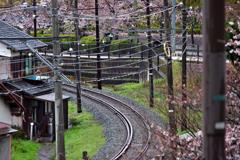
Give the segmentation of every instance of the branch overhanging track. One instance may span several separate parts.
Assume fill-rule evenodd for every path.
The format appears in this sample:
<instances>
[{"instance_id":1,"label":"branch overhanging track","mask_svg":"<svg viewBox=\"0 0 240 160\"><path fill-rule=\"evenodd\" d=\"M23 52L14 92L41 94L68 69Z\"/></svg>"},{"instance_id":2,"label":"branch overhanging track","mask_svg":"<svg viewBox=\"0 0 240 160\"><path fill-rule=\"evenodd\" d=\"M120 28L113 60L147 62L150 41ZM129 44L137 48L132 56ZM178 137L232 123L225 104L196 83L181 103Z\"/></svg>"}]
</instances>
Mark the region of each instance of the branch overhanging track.
<instances>
[{"instance_id":1,"label":"branch overhanging track","mask_svg":"<svg viewBox=\"0 0 240 160\"><path fill-rule=\"evenodd\" d=\"M151 136L150 131L150 127L149 123L145 119L139 112L131 107L127 104L111 96L109 96L105 94L103 94L98 91L91 90L84 87L83 89L82 87L82 96L102 104L107 107L115 114L119 117L124 124L127 131L127 134L126 139L120 150L110 159L119 159L125 154L127 154L127 150L131 149L130 148L137 150L136 152L135 150L135 156L131 159L137 160L144 156L150 145ZM138 120L140 120L143 125L141 125L143 129L141 130L142 134L144 134L143 143L140 150L135 147L134 149L134 144L131 148L131 146L133 142L132 140L134 139L136 134L133 134L135 126L131 124L130 120L128 119L126 115L130 114L128 113L122 113L120 108L125 108L134 114L134 116L139 118L137 119L138 123L140 123ZM68 91L66 92L76 93L76 86L66 84L63 85L63 90ZM110 102L105 102L106 100L107 99L112 101L112 105ZM118 109L113 106L121 105ZM133 154L132 152L128 154ZM101 99L105 99L105 101L103 100ZM99 98L96 97L101 97Z\"/></svg>"}]
</instances>

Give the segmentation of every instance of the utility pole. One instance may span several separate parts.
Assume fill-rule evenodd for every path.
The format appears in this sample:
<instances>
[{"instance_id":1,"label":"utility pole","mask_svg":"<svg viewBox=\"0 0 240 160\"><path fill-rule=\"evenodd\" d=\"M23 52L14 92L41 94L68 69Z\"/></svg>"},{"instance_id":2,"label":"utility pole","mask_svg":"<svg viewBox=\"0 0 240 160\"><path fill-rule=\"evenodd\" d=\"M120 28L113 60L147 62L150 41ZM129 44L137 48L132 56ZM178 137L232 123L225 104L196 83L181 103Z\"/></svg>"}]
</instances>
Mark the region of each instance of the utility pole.
<instances>
[{"instance_id":1,"label":"utility pole","mask_svg":"<svg viewBox=\"0 0 240 160\"><path fill-rule=\"evenodd\" d=\"M169 50L170 53L167 54L170 56L166 56L167 60L167 74L168 92L169 97L172 101L174 99L173 90L173 84L172 69L172 65L171 50ZM176 133L176 128L175 115L175 111L174 106L170 101L169 104L169 115L170 133L171 135L175 135ZM169 29L169 14L168 10L165 10L164 13L164 23L165 29ZM170 46L170 39L169 34L170 30L166 30L166 38L167 40L166 45L169 46ZM168 0L164 0L164 7L167 8L168 8ZM167 50L166 48L166 52L168 52L168 48Z\"/></svg>"},{"instance_id":2,"label":"utility pole","mask_svg":"<svg viewBox=\"0 0 240 160\"><path fill-rule=\"evenodd\" d=\"M176 14L176 8L173 6L176 6L176 0L172 0L172 7L173 5L172 12L172 29L171 33L172 31L171 42L171 47L172 53L175 53L175 44L176 32L175 27L176 29L176 16L175 18Z\"/></svg>"},{"instance_id":3,"label":"utility pole","mask_svg":"<svg viewBox=\"0 0 240 160\"><path fill-rule=\"evenodd\" d=\"M148 54L149 70L150 68L149 72L149 84L150 100L150 107L153 107L154 105L154 96L153 92L154 94L153 85L153 70L151 68L153 68L152 61L152 57L151 42L151 33L150 28L151 30L150 21L150 4L149 0L146 1L147 5L146 13L147 15L147 25L148 33L147 31L148 47Z\"/></svg>"},{"instance_id":4,"label":"utility pole","mask_svg":"<svg viewBox=\"0 0 240 160\"><path fill-rule=\"evenodd\" d=\"M203 86L203 123L203 155L202 159L209 160L226 160L225 151L225 122L226 92L226 54L225 45L226 41L225 26L225 0L213 0L209 1L205 0L203 3L203 54L203 78L202 82Z\"/></svg>"},{"instance_id":5,"label":"utility pole","mask_svg":"<svg viewBox=\"0 0 240 160\"><path fill-rule=\"evenodd\" d=\"M162 11L161 14L161 20L160 25L162 30L164 26L164 24L163 26L164 20L163 22L164 16ZM160 42L163 42L162 34L163 32L164 31L160 30Z\"/></svg>"},{"instance_id":6,"label":"utility pole","mask_svg":"<svg viewBox=\"0 0 240 160\"><path fill-rule=\"evenodd\" d=\"M102 87L101 80L100 81L101 77L101 69L100 54L100 50L99 46L100 48L99 41L100 40L99 36L100 38L99 33L99 24L98 9L98 0L95 0L95 8L96 24L96 40L97 54L98 52L97 57L97 70L98 68L97 72L98 84L98 89L100 89L101 91Z\"/></svg>"},{"instance_id":7,"label":"utility pole","mask_svg":"<svg viewBox=\"0 0 240 160\"><path fill-rule=\"evenodd\" d=\"M81 105L81 79L80 62L79 44L79 35L78 30L79 32L78 25L79 27L78 12L78 0L74 0L76 1L74 2L75 8L74 17L76 17L75 20L74 25L75 23L75 42L76 40L75 50L79 51L77 52L76 61L77 62L76 69L77 69L76 72L76 77L77 81L76 85L77 89L77 112L80 113L82 112Z\"/></svg>"},{"instance_id":8,"label":"utility pole","mask_svg":"<svg viewBox=\"0 0 240 160\"><path fill-rule=\"evenodd\" d=\"M61 72L61 68L59 67L60 57L60 46L59 41L58 39L54 39L53 41L53 45L54 65L54 70L55 88L55 121L56 141L56 159L59 160L63 160L66 158L65 155L65 150L64 131L64 126L63 109L62 90L62 81L60 77L57 73ZM52 17L53 37L59 37L59 33L58 14L58 7L57 0L51 0L52 6Z\"/></svg>"},{"instance_id":9,"label":"utility pole","mask_svg":"<svg viewBox=\"0 0 240 160\"><path fill-rule=\"evenodd\" d=\"M34 12L34 37L37 37L37 29L36 24L37 24L36 20L37 16L36 14L36 10L32 11ZM33 6L36 6L36 0L33 0Z\"/></svg>"},{"instance_id":10,"label":"utility pole","mask_svg":"<svg viewBox=\"0 0 240 160\"><path fill-rule=\"evenodd\" d=\"M192 46L194 46L194 29L192 28L194 28L196 17L194 21L194 18L195 17L191 16L192 25L191 26L191 36L192 42Z\"/></svg>"},{"instance_id":11,"label":"utility pole","mask_svg":"<svg viewBox=\"0 0 240 160\"><path fill-rule=\"evenodd\" d=\"M187 16L186 7L186 0L183 0L182 18L182 26L183 30L182 35L182 101L185 102L186 100L186 69L187 69L186 64L186 55L187 57L186 48L186 14ZM186 107L184 103L181 109L182 113L181 114L182 123L181 128L182 131L186 129L187 127L186 115L187 117Z\"/></svg>"}]
</instances>

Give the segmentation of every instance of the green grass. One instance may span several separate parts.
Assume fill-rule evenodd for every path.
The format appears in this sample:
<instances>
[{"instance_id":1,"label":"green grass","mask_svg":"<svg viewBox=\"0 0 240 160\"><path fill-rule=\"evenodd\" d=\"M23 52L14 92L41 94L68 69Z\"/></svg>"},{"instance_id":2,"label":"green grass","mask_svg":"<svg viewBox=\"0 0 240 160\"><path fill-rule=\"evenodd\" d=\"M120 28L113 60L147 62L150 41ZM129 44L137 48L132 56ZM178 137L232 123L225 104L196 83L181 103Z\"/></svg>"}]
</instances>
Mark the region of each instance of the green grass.
<instances>
[{"instance_id":1,"label":"green grass","mask_svg":"<svg viewBox=\"0 0 240 160\"><path fill-rule=\"evenodd\" d=\"M122 95L131 99L133 99L143 105L149 107L149 103L148 99L149 95L149 86L148 82L143 82L145 83L127 83L120 85L118 85L114 86L113 90L110 91L121 95ZM166 94L163 92L161 92L161 86L164 86L166 82L166 79L155 79L154 82L154 86L160 86L160 88L155 87L154 96L156 101L160 102L165 101L166 97ZM167 120L167 118L164 114L160 114L160 117L161 115L163 119ZM157 108L150 108L157 113L159 113Z\"/></svg>"},{"instance_id":2,"label":"green grass","mask_svg":"<svg viewBox=\"0 0 240 160\"><path fill-rule=\"evenodd\" d=\"M83 151L87 151L90 158L95 155L98 151L105 143L105 137L103 133L102 134L103 127L93 120L93 115L88 113L87 113L85 108L83 108L83 113L79 114L78 112L77 114L77 107L75 103L69 102L69 118L74 118L81 124L71 128L69 131L65 132L65 150L67 159L80 160L82 160L82 155ZM56 151L54 151L52 155L52 157L56 158Z\"/></svg>"},{"instance_id":3,"label":"green grass","mask_svg":"<svg viewBox=\"0 0 240 160\"><path fill-rule=\"evenodd\" d=\"M37 153L40 148L41 144L29 141L18 139L13 139L12 142L12 149L11 154L12 160L37 160Z\"/></svg>"},{"instance_id":4,"label":"green grass","mask_svg":"<svg viewBox=\"0 0 240 160\"><path fill-rule=\"evenodd\" d=\"M114 86L112 91L111 89L111 93L112 92L119 94L134 100L145 106L149 108L158 114L166 121L168 122L169 121L168 112L168 102L166 102L167 96L167 83L166 79L155 79L154 82L154 102L155 106L154 108L150 108L149 105L149 82L139 83L130 83L119 85ZM174 91L178 90L177 92L173 92L177 95L181 94L181 90L182 76L181 74L182 70L181 63L179 62L175 62L172 64L173 70L173 86L176 87ZM201 126L201 121L202 113L200 112L193 112L187 111L187 115L189 115L188 119L195 122ZM196 77L196 78L188 76L188 78L187 83L189 88L190 88L195 85L196 82L201 82L197 79L201 79L201 77ZM176 114L176 117L181 117L181 113L180 115L178 111L178 114ZM163 72L165 73L167 68L163 68ZM182 134L186 132L184 132L179 132L179 134ZM179 111L179 108L176 109ZM191 96L194 97L194 95ZM180 125L177 126L180 127ZM162 66L165 67L167 66Z\"/></svg>"}]
</instances>

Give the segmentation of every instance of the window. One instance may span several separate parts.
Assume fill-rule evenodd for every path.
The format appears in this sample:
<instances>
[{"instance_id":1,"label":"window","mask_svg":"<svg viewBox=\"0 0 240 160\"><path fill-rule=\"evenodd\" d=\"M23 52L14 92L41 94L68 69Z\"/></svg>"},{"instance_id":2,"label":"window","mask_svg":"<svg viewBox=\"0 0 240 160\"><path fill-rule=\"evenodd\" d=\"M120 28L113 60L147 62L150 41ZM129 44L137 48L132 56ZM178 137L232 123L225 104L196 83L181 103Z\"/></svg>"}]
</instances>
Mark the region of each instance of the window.
<instances>
[{"instance_id":1,"label":"window","mask_svg":"<svg viewBox=\"0 0 240 160\"><path fill-rule=\"evenodd\" d=\"M34 64L35 60L35 57L26 57L25 60L25 76L30 75L32 75L34 72L35 62Z\"/></svg>"}]
</instances>

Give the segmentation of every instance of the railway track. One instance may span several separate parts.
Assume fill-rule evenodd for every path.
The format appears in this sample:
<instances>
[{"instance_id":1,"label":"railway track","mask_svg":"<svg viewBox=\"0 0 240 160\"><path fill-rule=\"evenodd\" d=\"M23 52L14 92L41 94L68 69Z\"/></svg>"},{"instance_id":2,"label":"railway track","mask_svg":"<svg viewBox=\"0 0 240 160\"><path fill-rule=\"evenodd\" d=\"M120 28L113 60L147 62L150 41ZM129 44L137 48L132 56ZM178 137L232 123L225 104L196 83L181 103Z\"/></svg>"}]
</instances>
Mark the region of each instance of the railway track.
<instances>
[{"instance_id":1,"label":"railway track","mask_svg":"<svg viewBox=\"0 0 240 160\"><path fill-rule=\"evenodd\" d=\"M124 138L118 145L113 155L110 155L111 158L107 158L112 160L117 159L132 159L137 160L142 158L148 149L150 144L151 135L150 134L150 127L148 123L140 113L127 104L111 96L105 95L100 92L102 91L89 89L84 87L82 90L82 96L103 106L112 112L122 123L121 134ZM76 94L76 87L65 83L62 87L64 91L68 92L72 94Z\"/></svg>"}]
</instances>

